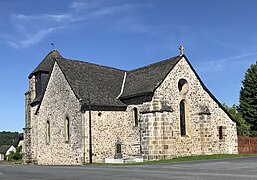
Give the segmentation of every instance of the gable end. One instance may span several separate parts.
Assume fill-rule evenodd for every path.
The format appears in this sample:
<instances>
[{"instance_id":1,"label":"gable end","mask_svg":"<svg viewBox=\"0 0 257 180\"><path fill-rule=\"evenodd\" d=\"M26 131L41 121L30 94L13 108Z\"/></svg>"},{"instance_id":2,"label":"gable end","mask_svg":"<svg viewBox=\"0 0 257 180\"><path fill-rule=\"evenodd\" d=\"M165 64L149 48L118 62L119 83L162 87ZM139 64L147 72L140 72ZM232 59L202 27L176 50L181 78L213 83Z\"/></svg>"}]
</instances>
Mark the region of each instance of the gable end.
<instances>
[{"instance_id":1,"label":"gable end","mask_svg":"<svg viewBox=\"0 0 257 180\"><path fill-rule=\"evenodd\" d=\"M218 105L228 116L233 122L236 122L234 118L229 114L223 106L218 100L208 89L203 82L200 77L195 70L185 55L183 55L183 56L188 64L192 70L193 72L196 76L200 83L203 88L207 93Z\"/></svg>"}]
</instances>

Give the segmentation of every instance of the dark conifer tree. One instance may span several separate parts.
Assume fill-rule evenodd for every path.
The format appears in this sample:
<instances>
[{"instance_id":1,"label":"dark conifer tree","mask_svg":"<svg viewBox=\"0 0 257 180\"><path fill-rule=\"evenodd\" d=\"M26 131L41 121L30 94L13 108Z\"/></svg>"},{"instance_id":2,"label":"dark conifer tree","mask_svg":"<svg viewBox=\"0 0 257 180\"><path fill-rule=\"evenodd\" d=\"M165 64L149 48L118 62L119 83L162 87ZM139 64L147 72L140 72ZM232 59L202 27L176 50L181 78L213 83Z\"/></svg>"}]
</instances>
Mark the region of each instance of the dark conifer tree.
<instances>
[{"instance_id":1,"label":"dark conifer tree","mask_svg":"<svg viewBox=\"0 0 257 180\"><path fill-rule=\"evenodd\" d=\"M242 116L250 126L252 135L255 136L257 136L257 61L256 64L252 64L250 67L246 72L244 80L242 81L242 85L240 93L240 100L239 111L242 115Z\"/></svg>"}]
</instances>

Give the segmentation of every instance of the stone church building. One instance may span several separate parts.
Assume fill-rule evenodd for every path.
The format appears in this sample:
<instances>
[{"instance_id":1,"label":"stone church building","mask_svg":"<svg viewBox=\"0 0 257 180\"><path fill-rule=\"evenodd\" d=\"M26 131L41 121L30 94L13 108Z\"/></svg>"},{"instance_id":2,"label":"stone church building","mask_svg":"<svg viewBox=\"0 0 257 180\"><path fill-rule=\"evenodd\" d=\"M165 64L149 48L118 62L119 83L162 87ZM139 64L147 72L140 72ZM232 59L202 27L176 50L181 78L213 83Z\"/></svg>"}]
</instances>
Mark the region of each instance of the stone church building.
<instances>
[{"instance_id":1,"label":"stone church building","mask_svg":"<svg viewBox=\"0 0 257 180\"><path fill-rule=\"evenodd\" d=\"M236 124L220 103L211 93L203 83L183 52L178 56L136 69L128 71L80 61L63 58L56 50L52 50L29 75L29 88L25 95L26 99L26 112L24 134L24 162L29 163L59 165L79 165L90 162L104 162L108 159L125 160L134 160L140 158L147 160L167 159L180 156L216 154L237 154L237 139Z\"/></svg>"}]
</instances>

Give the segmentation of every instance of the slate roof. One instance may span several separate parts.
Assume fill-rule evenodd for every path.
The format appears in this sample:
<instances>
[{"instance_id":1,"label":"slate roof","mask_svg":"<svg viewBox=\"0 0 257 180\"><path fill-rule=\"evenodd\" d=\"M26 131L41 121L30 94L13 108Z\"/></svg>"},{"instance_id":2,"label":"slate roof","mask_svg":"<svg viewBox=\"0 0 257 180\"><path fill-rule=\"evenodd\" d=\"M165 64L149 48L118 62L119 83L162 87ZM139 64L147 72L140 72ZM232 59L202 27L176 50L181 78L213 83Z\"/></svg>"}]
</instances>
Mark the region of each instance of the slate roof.
<instances>
[{"instance_id":1,"label":"slate roof","mask_svg":"<svg viewBox=\"0 0 257 180\"><path fill-rule=\"evenodd\" d=\"M84 98L86 104L88 104L89 94L90 94L91 105L102 106L126 106L121 101L116 98L120 93L124 75L125 71L117 69L99 65L94 64L80 61L72 60L61 58L55 58L58 63L66 78L78 99Z\"/></svg>"},{"instance_id":2,"label":"slate roof","mask_svg":"<svg viewBox=\"0 0 257 180\"><path fill-rule=\"evenodd\" d=\"M6 154L6 153L8 150L12 145L2 145L0 148L0 153L2 154Z\"/></svg>"},{"instance_id":3,"label":"slate roof","mask_svg":"<svg viewBox=\"0 0 257 180\"><path fill-rule=\"evenodd\" d=\"M90 93L91 105L110 107L127 107L121 100L153 93L163 81L170 71L172 70L182 57L184 57L200 82L204 89L227 115L233 120L233 118L225 109L222 105L212 94L204 84L188 60L185 55L175 57L133 70L129 71L122 70L90 63L81 61L64 59L57 50L54 50L49 53L30 75L29 78L39 72L44 72L51 73L54 64L56 61L59 65L76 96L79 99L83 98L88 105L88 98ZM127 74L122 95L119 96L122 87L125 71ZM43 99L43 93L41 97ZM120 99L117 99L118 95Z\"/></svg>"},{"instance_id":4,"label":"slate roof","mask_svg":"<svg viewBox=\"0 0 257 180\"><path fill-rule=\"evenodd\" d=\"M153 93L155 89L159 86L168 74L173 68L181 58L183 56L177 56L172 58L152 64L151 64L147 66L136 69L128 72L124 87L124 91L120 97L121 99L142 95L149 93Z\"/></svg>"},{"instance_id":5,"label":"slate roof","mask_svg":"<svg viewBox=\"0 0 257 180\"><path fill-rule=\"evenodd\" d=\"M106 106L125 107L126 105L120 99L123 99L136 96L154 92L155 89L159 86L166 76L172 69L181 58L181 56L179 56L172 58L130 71L127 71L95 64L82 61L74 60L63 58L57 50L52 50L43 60L32 72L29 77L39 72L44 72L51 73L54 63L57 62L64 74L67 80L75 94L78 99L84 99L85 103L88 104L89 94L90 94L91 105L100 106ZM124 76L126 71L127 75L124 86L124 90L119 99L117 99L121 91ZM39 102L43 99L43 94L38 98L40 98Z\"/></svg>"},{"instance_id":6,"label":"slate roof","mask_svg":"<svg viewBox=\"0 0 257 180\"><path fill-rule=\"evenodd\" d=\"M45 72L50 73L54 64L55 61L54 58L60 58L62 57L58 51L56 50L52 50L52 51L48 53L48 54L41 62L31 73L29 76L30 77L35 74L39 72Z\"/></svg>"}]
</instances>

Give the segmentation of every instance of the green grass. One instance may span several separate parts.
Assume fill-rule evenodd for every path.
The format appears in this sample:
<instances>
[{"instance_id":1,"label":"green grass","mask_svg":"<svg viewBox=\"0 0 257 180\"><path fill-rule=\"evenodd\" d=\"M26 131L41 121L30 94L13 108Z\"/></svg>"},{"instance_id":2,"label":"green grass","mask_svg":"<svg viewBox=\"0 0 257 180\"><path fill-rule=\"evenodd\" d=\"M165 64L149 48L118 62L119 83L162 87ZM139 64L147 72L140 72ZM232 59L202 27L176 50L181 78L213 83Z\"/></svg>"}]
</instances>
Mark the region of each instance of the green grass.
<instances>
[{"instance_id":1,"label":"green grass","mask_svg":"<svg viewBox=\"0 0 257 180\"><path fill-rule=\"evenodd\" d=\"M188 162L192 161L209 160L222 159L233 158L237 158L249 156L257 156L257 154L216 154L214 155L205 155L193 156L179 157L171 159L164 160L148 161L141 162L135 163L137 162L129 163L118 164L104 163L93 163L93 165L113 165L117 166L132 165L138 165L155 164L171 163L182 162ZM90 164L86 164L84 165L88 165Z\"/></svg>"}]
</instances>

